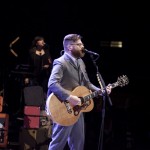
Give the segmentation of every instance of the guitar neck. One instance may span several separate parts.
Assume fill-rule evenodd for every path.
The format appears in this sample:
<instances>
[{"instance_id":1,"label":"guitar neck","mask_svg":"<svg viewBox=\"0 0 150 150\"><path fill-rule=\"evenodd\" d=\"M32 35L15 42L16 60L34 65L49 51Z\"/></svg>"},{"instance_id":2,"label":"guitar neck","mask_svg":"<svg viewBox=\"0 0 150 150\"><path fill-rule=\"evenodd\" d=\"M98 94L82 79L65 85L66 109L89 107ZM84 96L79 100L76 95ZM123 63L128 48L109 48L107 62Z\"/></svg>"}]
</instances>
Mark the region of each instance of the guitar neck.
<instances>
[{"instance_id":1,"label":"guitar neck","mask_svg":"<svg viewBox=\"0 0 150 150\"><path fill-rule=\"evenodd\" d=\"M85 101L86 101L98 96L101 92L100 90L98 91L92 92L92 93L88 95L83 98L84 100Z\"/></svg>"},{"instance_id":2,"label":"guitar neck","mask_svg":"<svg viewBox=\"0 0 150 150\"><path fill-rule=\"evenodd\" d=\"M101 90L97 91L95 91L88 95L84 97L83 98L84 102L96 97L100 95L101 94L102 94ZM119 86L118 82L115 82L109 85L113 86L111 87L114 88L116 87Z\"/></svg>"},{"instance_id":3,"label":"guitar neck","mask_svg":"<svg viewBox=\"0 0 150 150\"><path fill-rule=\"evenodd\" d=\"M111 87L114 88L116 87L119 86L118 82L115 82L109 85L113 86Z\"/></svg>"}]
</instances>

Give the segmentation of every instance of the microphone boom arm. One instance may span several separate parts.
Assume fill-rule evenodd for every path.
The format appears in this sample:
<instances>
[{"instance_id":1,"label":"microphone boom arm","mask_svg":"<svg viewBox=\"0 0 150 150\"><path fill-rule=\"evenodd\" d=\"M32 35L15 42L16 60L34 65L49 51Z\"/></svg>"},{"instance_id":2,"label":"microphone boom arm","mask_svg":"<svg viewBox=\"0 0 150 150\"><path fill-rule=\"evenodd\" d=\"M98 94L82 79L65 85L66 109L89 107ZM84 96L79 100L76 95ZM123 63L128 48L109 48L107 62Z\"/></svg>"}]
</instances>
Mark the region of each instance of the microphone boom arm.
<instances>
[{"instance_id":1,"label":"microphone boom arm","mask_svg":"<svg viewBox=\"0 0 150 150\"><path fill-rule=\"evenodd\" d=\"M86 49L84 49L83 52L91 54L98 56L99 56L99 54L92 51L90 51Z\"/></svg>"}]
</instances>

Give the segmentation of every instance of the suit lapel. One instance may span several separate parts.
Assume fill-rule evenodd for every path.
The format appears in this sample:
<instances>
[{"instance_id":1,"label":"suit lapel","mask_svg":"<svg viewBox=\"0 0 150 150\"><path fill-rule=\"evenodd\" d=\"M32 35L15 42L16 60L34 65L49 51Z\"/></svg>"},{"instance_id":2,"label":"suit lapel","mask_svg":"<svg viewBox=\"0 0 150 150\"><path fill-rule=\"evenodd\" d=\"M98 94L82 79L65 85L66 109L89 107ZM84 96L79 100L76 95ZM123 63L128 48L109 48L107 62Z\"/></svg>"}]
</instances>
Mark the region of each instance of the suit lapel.
<instances>
[{"instance_id":1,"label":"suit lapel","mask_svg":"<svg viewBox=\"0 0 150 150\"><path fill-rule=\"evenodd\" d=\"M64 54L64 59L74 67L77 69L78 69L77 66L73 60L66 54Z\"/></svg>"}]
</instances>

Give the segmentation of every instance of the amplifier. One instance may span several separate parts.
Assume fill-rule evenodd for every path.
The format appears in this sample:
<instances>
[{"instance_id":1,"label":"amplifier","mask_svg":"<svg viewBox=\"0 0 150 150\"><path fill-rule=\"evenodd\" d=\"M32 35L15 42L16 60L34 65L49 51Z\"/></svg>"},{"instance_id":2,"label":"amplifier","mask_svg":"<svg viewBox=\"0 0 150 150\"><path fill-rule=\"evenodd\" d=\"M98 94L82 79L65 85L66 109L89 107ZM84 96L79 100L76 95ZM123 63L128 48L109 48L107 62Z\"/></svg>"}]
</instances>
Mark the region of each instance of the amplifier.
<instances>
[{"instance_id":1,"label":"amplifier","mask_svg":"<svg viewBox=\"0 0 150 150\"><path fill-rule=\"evenodd\" d=\"M40 124L40 107L34 106L25 106L24 109L24 128L32 128L30 129L35 128L39 128Z\"/></svg>"},{"instance_id":2,"label":"amplifier","mask_svg":"<svg viewBox=\"0 0 150 150\"><path fill-rule=\"evenodd\" d=\"M20 150L48 150L48 146L50 141L50 137L48 137L48 129L43 128L35 129L28 129L22 128L20 131L19 140L20 146Z\"/></svg>"},{"instance_id":3,"label":"amplifier","mask_svg":"<svg viewBox=\"0 0 150 150\"><path fill-rule=\"evenodd\" d=\"M31 128L32 129L41 127L40 126L40 117L38 116L31 116L28 115L24 116L24 128Z\"/></svg>"},{"instance_id":4,"label":"amplifier","mask_svg":"<svg viewBox=\"0 0 150 150\"><path fill-rule=\"evenodd\" d=\"M4 97L0 96L0 112L2 112L3 108L3 98Z\"/></svg>"},{"instance_id":5,"label":"amplifier","mask_svg":"<svg viewBox=\"0 0 150 150\"><path fill-rule=\"evenodd\" d=\"M36 116L40 116L40 107L34 106L24 106L24 114L27 115Z\"/></svg>"},{"instance_id":6,"label":"amplifier","mask_svg":"<svg viewBox=\"0 0 150 150\"><path fill-rule=\"evenodd\" d=\"M9 115L4 113L0 113L0 147L2 148L3 147L7 147L8 141L8 129L9 119Z\"/></svg>"},{"instance_id":7,"label":"amplifier","mask_svg":"<svg viewBox=\"0 0 150 150\"><path fill-rule=\"evenodd\" d=\"M25 87L23 91L24 91L24 97L25 105L30 106L39 106L39 107L43 106L45 102L44 98L44 94L43 89L41 86L31 86L29 87Z\"/></svg>"}]
</instances>

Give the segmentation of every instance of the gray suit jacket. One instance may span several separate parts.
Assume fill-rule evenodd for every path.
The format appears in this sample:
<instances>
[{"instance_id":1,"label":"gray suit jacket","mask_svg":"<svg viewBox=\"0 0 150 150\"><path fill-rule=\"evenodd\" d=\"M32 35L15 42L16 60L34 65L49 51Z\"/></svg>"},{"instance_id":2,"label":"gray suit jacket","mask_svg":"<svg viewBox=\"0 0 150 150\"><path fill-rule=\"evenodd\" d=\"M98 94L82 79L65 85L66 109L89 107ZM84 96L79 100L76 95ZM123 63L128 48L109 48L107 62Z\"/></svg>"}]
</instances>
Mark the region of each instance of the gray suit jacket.
<instances>
[{"instance_id":1,"label":"gray suit jacket","mask_svg":"<svg viewBox=\"0 0 150 150\"><path fill-rule=\"evenodd\" d=\"M62 100L66 100L69 96L71 91L73 91L76 87L81 85L84 86L93 91L98 90L100 89L98 88L91 83L87 74L86 70L85 65L82 59L78 59L79 65L79 69L73 61L67 54L63 54L62 56L57 59L56 58L53 62L53 66L51 74L49 79L48 86L48 96L53 92L58 98Z\"/></svg>"}]
</instances>

